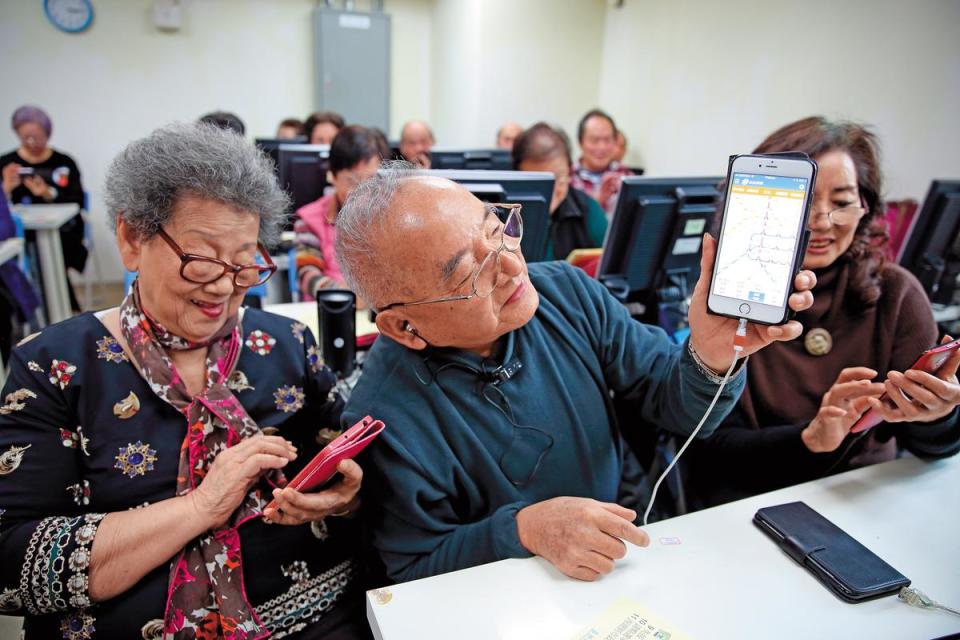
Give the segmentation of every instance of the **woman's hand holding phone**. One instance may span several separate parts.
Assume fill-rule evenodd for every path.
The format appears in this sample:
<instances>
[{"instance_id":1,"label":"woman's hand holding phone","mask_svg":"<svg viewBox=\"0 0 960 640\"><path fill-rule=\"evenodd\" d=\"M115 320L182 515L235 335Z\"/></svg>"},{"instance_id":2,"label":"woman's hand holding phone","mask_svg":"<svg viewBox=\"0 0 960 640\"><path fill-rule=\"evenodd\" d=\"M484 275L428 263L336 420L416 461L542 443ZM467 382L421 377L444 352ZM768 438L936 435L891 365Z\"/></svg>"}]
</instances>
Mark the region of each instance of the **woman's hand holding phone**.
<instances>
[{"instance_id":1,"label":"woman's hand holding phone","mask_svg":"<svg viewBox=\"0 0 960 640\"><path fill-rule=\"evenodd\" d=\"M944 364L940 367L935 375L916 369L910 369L903 373L894 371L889 372L885 383L886 399L870 399L871 407L885 422L931 422L947 416L960 402L960 384L958 384L957 372L960 365L960 349L953 352ZM953 340L950 336L945 336L940 344L948 343Z\"/></svg>"},{"instance_id":2,"label":"woman's hand holding phone","mask_svg":"<svg viewBox=\"0 0 960 640\"><path fill-rule=\"evenodd\" d=\"M23 178L23 183L34 196L48 202L53 199L53 195L49 186L43 178L37 175L29 175L24 177Z\"/></svg>"},{"instance_id":3,"label":"woman's hand holding phone","mask_svg":"<svg viewBox=\"0 0 960 640\"><path fill-rule=\"evenodd\" d=\"M701 272L692 297L688 315L691 333L690 337L691 343L699 358L715 372L722 374L728 369L733 359L733 341L739 323L736 319L707 313L706 301L713 274L716 240L708 233L703 236L701 263ZM776 341L790 341L800 336L803 329L799 322L792 320L785 324L770 326L748 323L746 342L741 357L749 355ZM811 271L802 270L794 278L794 292L788 297L788 306L796 313L812 307L814 297L811 291L816 284L816 275Z\"/></svg>"},{"instance_id":4,"label":"woman's hand holding phone","mask_svg":"<svg viewBox=\"0 0 960 640\"><path fill-rule=\"evenodd\" d=\"M278 508L267 507L262 514L267 522L288 525L297 525L321 520L329 516L341 516L351 514L359 508L360 499L358 494L362 481L363 473L361 467L351 459L341 460L336 470L344 477L328 489L310 493L301 493L290 487L273 490L273 497Z\"/></svg>"},{"instance_id":5,"label":"woman's hand holding phone","mask_svg":"<svg viewBox=\"0 0 960 640\"><path fill-rule=\"evenodd\" d=\"M834 383L824 395L817 415L801 433L801 438L805 446L812 452L817 453L832 452L839 447L857 421L870 406L870 399L880 397L885 391L885 384L870 382L878 375L876 370L864 367L853 367L842 370Z\"/></svg>"}]
</instances>

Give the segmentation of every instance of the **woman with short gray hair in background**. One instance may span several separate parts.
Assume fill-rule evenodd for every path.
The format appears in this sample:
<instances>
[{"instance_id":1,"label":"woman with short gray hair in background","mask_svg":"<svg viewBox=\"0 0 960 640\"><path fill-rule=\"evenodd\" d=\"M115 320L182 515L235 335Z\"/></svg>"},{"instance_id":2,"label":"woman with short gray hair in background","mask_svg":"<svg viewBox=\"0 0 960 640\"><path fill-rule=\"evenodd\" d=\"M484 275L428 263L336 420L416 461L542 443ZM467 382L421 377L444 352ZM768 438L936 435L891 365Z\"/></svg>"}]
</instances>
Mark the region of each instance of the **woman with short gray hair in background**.
<instances>
[{"instance_id":1,"label":"woman with short gray hair in background","mask_svg":"<svg viewBox=\"0 0 960 640\"><path fill-rule=\"evenodd\" d=\"M278 236L288 204L267 159L236 134L203 124L176 124L134 142L117 156L106 175L106 198L124 267L140 275L120 307L54 324L14 350L0 418L0 613L26 616L26 638L367 638L358 580L357 535L352 517L363 472L353 460L340 463L341 481L309 496L281 486L337 432L342 403L334 390L335 378L320 360L314 338L303 324L239 305L248 287L263 283L276 270L264 247ZM264 507L273 498L280 508Z\"/></svg>"},{"instance_id":2,"label":"woman with short gray hair in background","mask_svg":"<svg viewBox=\"0 0 960 640\"><path fill-rule=\"evenodd\" d=\"M85 207L85 198L78 165L72 157L51 147L49 142L53 132L53 124L49 115L40 106L24 105L15 110L11 118L11 127L21 143L17 148L0 156L0 168L4 195L11 204L74 204L81 208ZM88 255L85 243L85 223L78 212L59 229L65 267L80 272L84 271ZM62 274L66 281L72 311L80 312L80 305L66 271ZM33 243L34 231L27 231L26 236L29 242Z\"/></svg>"}]
</instances>

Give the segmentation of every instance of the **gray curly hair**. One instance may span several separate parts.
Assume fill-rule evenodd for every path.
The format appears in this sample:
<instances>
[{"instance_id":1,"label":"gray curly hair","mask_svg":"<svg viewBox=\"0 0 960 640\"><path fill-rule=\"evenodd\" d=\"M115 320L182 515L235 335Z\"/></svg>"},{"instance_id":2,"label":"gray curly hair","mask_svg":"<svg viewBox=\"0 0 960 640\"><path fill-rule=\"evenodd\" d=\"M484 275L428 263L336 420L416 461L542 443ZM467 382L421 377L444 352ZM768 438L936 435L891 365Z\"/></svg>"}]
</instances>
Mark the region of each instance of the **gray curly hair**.
<instances>
[{"instance_id":1,"label":"gray curly hair","mask_svg":"<svg viewBox=\"0 0 960 640\"><path fill-rule=\"evenodd\" d=\"M237 134L206 123L174 123L156 130L149 135L131 143L115 157L108 170L105 185L105 202L110 213L109 222L114 230L120 217L143 238L151 238L170 218L178 199L186 195L219 201L238 209L259 215L259 240L268 247L276 244L286 220L291 200L279 186L270 158Z\"/></svg>"}]
</instances>

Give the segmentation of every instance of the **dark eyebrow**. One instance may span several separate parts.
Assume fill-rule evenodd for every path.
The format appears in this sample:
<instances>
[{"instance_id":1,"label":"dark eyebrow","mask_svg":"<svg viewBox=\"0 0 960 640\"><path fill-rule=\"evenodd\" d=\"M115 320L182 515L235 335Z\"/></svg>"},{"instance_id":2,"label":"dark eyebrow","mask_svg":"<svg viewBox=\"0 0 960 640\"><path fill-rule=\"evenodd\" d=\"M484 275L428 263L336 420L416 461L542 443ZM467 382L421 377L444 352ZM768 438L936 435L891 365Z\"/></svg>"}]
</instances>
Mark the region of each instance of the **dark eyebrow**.
<instances>
[{"instance_id":1,"label":"dark eyebrow","mask_svg":"<svg viewBox=\"0 0 960 640\"><path fill-rule=\"evenodd\" d=\"M831 193L835 194L840 192L849 191L857 191L857 185L846 185L848 186L835 187Z\"/></svg>"},{"instance_id":2,"label":"dark eyebrow","mask_svg":"<svg viewBox=\"0 0 960 640\"><path fill-rule=\"evenodd\" d=\"M469 253L469 249L462 249L444 263L441 273L441 283L446 283L456 272L462 259Z\"/></svg>"}]
</instances>

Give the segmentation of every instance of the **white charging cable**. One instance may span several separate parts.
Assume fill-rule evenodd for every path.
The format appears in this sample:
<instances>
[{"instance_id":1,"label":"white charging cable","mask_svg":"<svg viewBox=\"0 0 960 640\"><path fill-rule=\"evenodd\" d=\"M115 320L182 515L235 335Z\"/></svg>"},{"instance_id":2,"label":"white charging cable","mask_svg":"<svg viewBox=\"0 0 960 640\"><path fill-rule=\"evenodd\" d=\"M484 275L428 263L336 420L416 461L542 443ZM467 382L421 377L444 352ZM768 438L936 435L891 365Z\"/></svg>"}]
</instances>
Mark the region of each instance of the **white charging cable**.
<instances>
[{"instance_id":1,"label":"white charging cable","mask_svg":"<svg viewBox=\"0 0 960 640\"><path fill-rule=\"evenodd\" d=\"M725 374L708 408L697 426L660 476L654 486L651 497L643 516L643 526L647 525L650 512L654 504L660 485L674 467L682 455L697 435L712 412L722 393L743 350L743 344L746 334L747 320L741 317L735 336L733 349L735 357Z\"/></svg>"}]
</instances>

